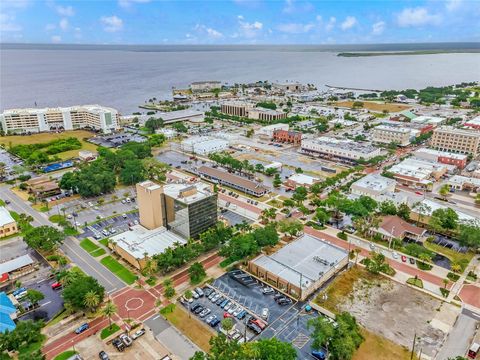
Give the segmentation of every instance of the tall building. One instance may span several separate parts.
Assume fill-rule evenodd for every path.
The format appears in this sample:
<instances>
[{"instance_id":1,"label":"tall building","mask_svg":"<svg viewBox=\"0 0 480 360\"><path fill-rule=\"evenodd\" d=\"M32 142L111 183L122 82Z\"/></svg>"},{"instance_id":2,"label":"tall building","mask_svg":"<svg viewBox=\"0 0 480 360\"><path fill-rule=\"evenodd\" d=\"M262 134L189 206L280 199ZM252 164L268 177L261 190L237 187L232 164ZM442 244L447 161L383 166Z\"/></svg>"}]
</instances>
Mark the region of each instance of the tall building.
<instances>
[{"instance_id":1,"label":"tall building","mask_svg":"<svg viewBox=\"0 0 480 360\"><path fill-rule=\"evenodd\" d=\"M150 181L145 181L136 185L137 199L139 208L140 224L146 228L151 230L163 226L163 221L162 200L163 190L161 186Z\"/></svg>"},{"instance_id":2,"label":"tall building","mask_svg":"<svg viewBox=\"0 0 480 360\"><path fill-rule=\"evenodd\" d=\"M444 126L434 130L430 145L437 150L444 151L450 151L465 154L477 155L480 150L480 131L474 130L468 130L455 128L448 126Z\"/></svg>"},{"instance_id":3,"label":"tall building","mask_svg":"<svg viewBox=\"0 0 480 360\"><path fill-rule=\"evenodd\" d=\"M108 133L119 128L119 114L115 109L98 105L84 105L61 108L43 108L39 109L35 108L15 109L5 110L0 116L0 122L4 132L19 133L65 130L72 130L84 128L88 128Z\"/></svg>"},{"instance_id":4,"label":"tall building","mask_svg":"<svg viewBox=\"0 0 480 360\"><path fill-rule=\"evenodd\" d=\"M169 184L161 186L150 181L137 184L137 198L139 209L141 225L150 230L163 227L185 238L196 238L203 232L217 223L217 195L213 190L212 185L202 182L197 182L193 184Z\"/></svg>"},{"instance_id":5,"label":"tall building","mask_svg":"<svg viewBox=\"0 0 480 360\"><path fill-rule=\"evenodd\" d=\"M406 146L410 144L411 130L406 128L390 126L386 125L381 125L374 128L372 133L373 137L372 138L373 142L390 144L391 143L395 143L401 146Z\"/></svg>"}]
</instances>

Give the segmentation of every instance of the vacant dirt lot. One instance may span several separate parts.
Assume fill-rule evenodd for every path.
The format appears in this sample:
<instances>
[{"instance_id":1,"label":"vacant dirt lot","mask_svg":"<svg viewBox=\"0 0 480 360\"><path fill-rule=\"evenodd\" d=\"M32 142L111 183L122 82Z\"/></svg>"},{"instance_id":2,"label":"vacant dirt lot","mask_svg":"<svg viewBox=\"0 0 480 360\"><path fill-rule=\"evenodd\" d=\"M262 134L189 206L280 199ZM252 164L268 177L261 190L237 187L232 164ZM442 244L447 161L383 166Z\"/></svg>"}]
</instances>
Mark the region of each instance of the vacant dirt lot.
<instances>
[{"instance_id":1,"label":"vacant dirt lot","mask_svg":"<svg viewBox=\"0 0 480 360\"><path fill-rule=\"evenodd\" d=\"M409 348L412 344L415 332L417 336L417 349L422 348L424 354L432 356L439 347L445 334L440 330L432 327L429 322L436 316L441 305L440 301L413 289L386 279L367 279L359 278L353 284L352 292L341 299L337 307L341 311L347 311L354 315L363 326L370 331L381 335L398 344Z\"/></svg>"},{"instance_id":2,"label":"vacant dirt lot","mask_svg":"<svg viewBox=\"0 0 480 360\"><path fill-rule=\"evenodd\" d=\"M389 112L398 112L406 110L412 107L407 105L402 104L392 103L382 103L362 101L364 105L363 109L379 112L383 112L385 110ZM353 106L353 101L340 101L335 103L336 106L352 108Z\"/></svg>"}]
</instances>

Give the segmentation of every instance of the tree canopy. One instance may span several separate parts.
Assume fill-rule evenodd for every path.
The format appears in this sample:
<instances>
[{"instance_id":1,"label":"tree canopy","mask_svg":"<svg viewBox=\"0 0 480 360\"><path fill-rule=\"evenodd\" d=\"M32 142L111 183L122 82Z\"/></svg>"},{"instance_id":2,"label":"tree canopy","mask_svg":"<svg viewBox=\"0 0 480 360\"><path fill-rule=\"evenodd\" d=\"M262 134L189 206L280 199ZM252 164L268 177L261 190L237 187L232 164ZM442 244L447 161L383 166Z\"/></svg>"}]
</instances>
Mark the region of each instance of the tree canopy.
<instances>
[{"instance_id":1,"label":"tree canopy","mask_svg":"<svg viewBox=\"0 0 480 360\"><path fill-rule=\"evenodd\" d=\"M44 225L39 227L32 228L24 235L23 239L29 247L34 249L48 252L53 250L57 248L63 241L65 237L64 233L60 231L53 227Z\"/></svg>"},{"instance_id":2,"label":"tree canopy","mask_svg":"<svg viewBox=\"0 0 480 360\"><path fill-rule=\"evenodd\" d=\"M70 305L73 309L80 310L88 309L90 306L86 303L85 299L93 293L97 294L101 302L104 297L105 291L104 287L100 285L96 279L90 276L83 275L79 275L68 284L64 286L63 295L64 301Z\"/></svg>"}]
</instances>

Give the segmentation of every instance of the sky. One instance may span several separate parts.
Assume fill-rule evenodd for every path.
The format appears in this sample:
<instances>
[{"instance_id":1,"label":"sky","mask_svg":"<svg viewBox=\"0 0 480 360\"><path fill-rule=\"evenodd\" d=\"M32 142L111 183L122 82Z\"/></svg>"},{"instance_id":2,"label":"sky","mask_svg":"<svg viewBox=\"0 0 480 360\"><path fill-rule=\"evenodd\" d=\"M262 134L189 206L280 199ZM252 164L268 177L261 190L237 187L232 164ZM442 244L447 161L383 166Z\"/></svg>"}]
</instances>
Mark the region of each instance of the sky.
<instances>
[{"instance_id":1,"label":"sky","mask_svg":"<svg viewBox=\"0 0 480 360\"><path fill-rule=\"evenodd\" d=\"M202 1L108 0L0 0L0 42L86 44L354 44L377 43L452 42L480 41L480 0L469 1L465 0L393 1L387 0L365 1L332 1L260 0Z\"/></svg>"}]
</instances>

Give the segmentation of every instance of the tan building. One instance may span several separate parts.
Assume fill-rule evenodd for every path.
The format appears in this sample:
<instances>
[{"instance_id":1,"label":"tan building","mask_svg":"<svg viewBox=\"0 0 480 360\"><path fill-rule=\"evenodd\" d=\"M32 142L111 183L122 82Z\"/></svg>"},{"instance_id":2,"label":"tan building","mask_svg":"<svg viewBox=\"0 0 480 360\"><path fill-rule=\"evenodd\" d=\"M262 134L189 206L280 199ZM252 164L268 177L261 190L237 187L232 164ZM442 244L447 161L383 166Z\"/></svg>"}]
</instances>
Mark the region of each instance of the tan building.
<instances>
[{"instance_id":1,"label":"tan building","mask_svg":"<svg viewBox=\"0 0 480 360\"><path fill-rule=\"evenodd\" d=\"M221 112L225 114L233 116L246 117L248 116L249 109L251 109L252 105L247 103L241 102L229 102L221 105Z\"/></svg>"},{"instance_id":2,"label":"tan building","mask_svg":"<svg viewBox=\"0 0 480 360\"><path fill-rule=\"evenodd\" d=\"M447 126L443 126L434 130L430 143L431 147L441 151L450 151L465 154L469 154L478 155L480 148L480 131L460 129Z\"/></svg>"},{"instance_id":3,"label":"tan building","mask_svg":"<svg viewBox=\"0 0 480 360\"><path fill-rule=\"evenodd\" d=\"M163 226L163 221L162 198L163 190L161 186L150 181L145 181L136 185L137 201L139 208L140 224L146 228L151 230Z\"/></svg>"},{"instance_id":4,"label":"tan building","mask_svg":"<svg viewBox=\"0 0 480 360\"><path fill-rule=\"evenodd\" d=\"M16 222L13 218L8 210L4 207L0 207L0 238L6 237L14 234L18 232L18 227Z\"/></svg>"},{"instance_id":5,"label":"tan building","mask_svg":"<svg viewBox=\"0 0 480 360\"><path fill-rule=\"evenodd\" d=\"M268 122L279 120L287 118L287 114L285 112L274 110L256 108L248 111L248 118L252 119L257 120Z\"/></svg>"},{"instance_id":6,"label":"tan building","mask_svg":"<svg viewBox=\"0 0 480 360\"><path fill-rule=\"evenodd\" d=\"M263 280L295 298L304 299L314 292L333 276L344 268L348 263L348 252L323 240L309 235L303 235L298 239L290 243L271 255L261 255L248 263L248 271L257 277Z\"/></svg>"},{"instance_id":7,"label":"tan building","mask_svg":"<svg viewBox=\"0 0 480 360\"><path fill-rule=\"evenodd\" d=\"M411 132L409 129L383 125L381 125L374 128L372 132L373 137L372 138L373 142L389 144L391 143L395 143L401 146L406 146L410 144L410 138Z\"/></svg>"}]
</instances>

